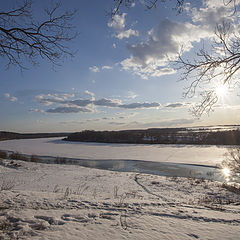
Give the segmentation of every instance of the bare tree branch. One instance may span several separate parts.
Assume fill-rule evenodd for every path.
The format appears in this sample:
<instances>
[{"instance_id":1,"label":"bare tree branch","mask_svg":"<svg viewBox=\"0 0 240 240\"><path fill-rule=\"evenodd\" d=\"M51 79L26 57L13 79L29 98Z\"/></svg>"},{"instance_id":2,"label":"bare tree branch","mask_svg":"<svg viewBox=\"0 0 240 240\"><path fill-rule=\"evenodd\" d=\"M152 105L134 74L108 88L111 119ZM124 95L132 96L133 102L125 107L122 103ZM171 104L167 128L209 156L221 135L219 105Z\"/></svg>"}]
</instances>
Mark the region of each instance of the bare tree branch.
<instances>
[{"instance_id":1,"label":"bare tree branch","mask_svg":"<svg viewBox=\"0 0 240 240\"><path fill-rule=\"evenodd\" d=\"M114 6L111 12L111 16L113 17L115 15L120 13L120 9L123 7L125 7L130 8L133 3L138 2L135 0L113 0L114 2ZM157 7L157 3L160 2L164 3L168 0L143 0L143 2L146 8L149 10ZM179 13L180 13L184 10L183 9L184 0L175 0L176 2L176 7L174 9Z\"/></svg>"},{"instance_id":2,"label":"bare tree branch","mask_svg":"<svg viewBox=\"0 0 240 240\"><path fill-rule=\"evenodd\" d=\"M199 50L196 55L197 57L192 61L184 60L180 54L177 62L179 70L183 71L181 80L191 81L191 83L184 93L185 98L187 96L191 97L195 95L196 90L199 86L203 86L207 83L214 82L225 85L231 85L235 84L238 79L236 78L239 72L240 68L240 36L235 32L233 35L230 23L224 22L218 25L217 25L215 33L216 38L213 43L211 47L211 51L203 48ZM209 112L216 103L218 99L215 90L206 90L202 95L202 99L201 103L196 106L192 112L198 116L200 116L205 112Z\"/></svg>"},{"instance_id":3,"label":"bare tree branch","mask_svg":"<svg viewBox=\"0 0 240 240\"><path fill-rule=\"evenodd\" d=\"M41 22L32 19L32 0L24 0L23 4L19 8L4 12L0 12L0 55L8 60L7 67L13 65L17 66L21 69L25 68L23 61L25 60L30 61L31 64L38 64L37 59L40 55L41 58L49 60L53 65L59 65L59 60L66 56L73 56L73 52L67 47L67 43L72 40L77 36L71 23L76 11L75 11L59 13L61 5L57 3L50 9L45 9L44 12L47 18Z\"/></svg>"},{"instance_id":4,"label":"bare tree branch","mask_svg":"<svg viewBox=\"0 0 240 240\"><path fill-rule=\"evenodd\" d=\"M208 113L213 110L214 105L218 102L218 97L215 89L207 89L207 84L212 83L236 86L237 78L240 68L240 34L236 30L232 28L231 23L223 22L216 25L215 35L215 39L212 45L205 50L204 45L196 54L193 60L182 58L182 51L179 55L179 59L175 62L177 65L177 70L182 71L182 76L180 80L188 81L190 84L185 90L183 94L184 97L194 97L197 89L203 87L204 91L201 92L202 101L196 105L191 110L193 114L199 117L204 113ZM138 2L135 0L114 0L115 5L112 12L112 16L119 14L121 7L130 7L132 3ZM228 7L231 9L229 17L235 15L237 19L237 4L236 0L222 0L224 6ZM167 2L167 0L143 0L147 9L151 9L157 6L158 2ZM176 0L176 9L179 14L183 11L184 4L184 0Z\"/></svg>"}]
</instances>

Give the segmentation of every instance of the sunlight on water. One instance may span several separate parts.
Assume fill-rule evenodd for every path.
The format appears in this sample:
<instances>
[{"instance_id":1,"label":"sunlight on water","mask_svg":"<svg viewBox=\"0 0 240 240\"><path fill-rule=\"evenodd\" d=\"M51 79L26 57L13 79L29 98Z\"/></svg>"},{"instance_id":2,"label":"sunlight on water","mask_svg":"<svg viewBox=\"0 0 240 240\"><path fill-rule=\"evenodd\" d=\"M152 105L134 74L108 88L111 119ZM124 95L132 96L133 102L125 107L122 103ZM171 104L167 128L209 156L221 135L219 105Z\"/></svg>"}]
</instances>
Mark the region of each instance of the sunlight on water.
<instances>
[{"instance_id":1,"label":"sunlight on water","mask_svg":"<svg viewBox=\"0 0 240 240\"><path fill-rule=\"evenodd\" d=\"M226 179L227 182L231 181L230 180L231 172L229 168L226 167L222 169L223 174Z\"/></svg>"}]
</instances>

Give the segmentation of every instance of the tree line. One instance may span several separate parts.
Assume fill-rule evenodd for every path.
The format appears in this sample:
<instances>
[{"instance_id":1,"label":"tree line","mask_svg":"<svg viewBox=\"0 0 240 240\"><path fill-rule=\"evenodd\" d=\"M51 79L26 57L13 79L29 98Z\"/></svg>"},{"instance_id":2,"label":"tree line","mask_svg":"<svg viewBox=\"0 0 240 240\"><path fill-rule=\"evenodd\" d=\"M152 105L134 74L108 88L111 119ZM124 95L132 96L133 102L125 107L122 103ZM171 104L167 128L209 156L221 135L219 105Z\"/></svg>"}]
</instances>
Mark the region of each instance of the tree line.
<instances>
[{"instance_id":1,"label":"tree line","mask_svg":"<svg viewBox=\"0 0 240 240\"><path fill-rule=\"evenodd\" d=\"M63 140L70 141L89 142L112 143L121 143L144 144L184 144L217 145L240 145L240 129L235 130L213 131L208 130L200 131L190 130L186 128L164 128L162 129L157 129L135 130L109 131L103 131L85 130L81 132L72 133L67 137Z\"/></svg>"}]
</instances>

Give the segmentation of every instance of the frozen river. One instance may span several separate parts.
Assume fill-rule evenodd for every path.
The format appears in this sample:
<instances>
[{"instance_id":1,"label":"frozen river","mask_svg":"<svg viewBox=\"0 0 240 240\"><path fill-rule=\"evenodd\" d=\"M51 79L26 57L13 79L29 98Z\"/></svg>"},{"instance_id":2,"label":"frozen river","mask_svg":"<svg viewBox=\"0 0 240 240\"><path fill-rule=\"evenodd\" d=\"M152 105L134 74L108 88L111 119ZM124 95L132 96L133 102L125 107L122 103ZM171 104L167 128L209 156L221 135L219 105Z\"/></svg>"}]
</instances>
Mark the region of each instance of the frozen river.
<instances>
[{"instance_id":1,"label":"frozen river","mask_svg":"<svg viewBox=\"0 0 240 240\"><path fill-rule=\"evenodd\" d=\"M162 145L154 144L156 145L138 144L114 144L94 143L72 142L62 141L61 138L41 138L39 139L31 139L9 140L0 142L0 149L3 150L17 151L26 154L32 154L46 156L51 156L68 157L70 158L102 160L107 159L112 160L116 159L129 160L139 160L159 162L185 163L190 164L196 164L216 166L218 164L224 159L224 155L228 150L228 148L223 146L209 146L187 145Z\"/></svg>"}]
</instances>

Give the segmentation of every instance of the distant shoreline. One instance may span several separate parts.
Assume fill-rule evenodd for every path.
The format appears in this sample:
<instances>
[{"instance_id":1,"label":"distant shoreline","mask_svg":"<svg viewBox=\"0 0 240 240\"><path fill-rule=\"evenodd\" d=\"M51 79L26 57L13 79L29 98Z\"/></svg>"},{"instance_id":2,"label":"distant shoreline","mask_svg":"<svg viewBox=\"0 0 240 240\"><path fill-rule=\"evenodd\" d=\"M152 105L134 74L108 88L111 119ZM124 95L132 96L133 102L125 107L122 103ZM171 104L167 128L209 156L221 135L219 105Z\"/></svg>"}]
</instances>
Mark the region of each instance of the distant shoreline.
<instances>
[{"instance_id":1,"label":"distant shoreline","mask_svg":"<svg viewBox=\"0 0 240 240\"><path fill-rule=\"evenodd\" d=\"M66 141L77 142L94 142L103 143L126 144L175 144L198 145L240 145L240 130L237 128L218 129L211 129L207 128L203 129L183 128L153 128L155 129L137 130L132 130L110 131L101 131L87 130L70 134L62 140Z\"/></svg>"}]
</instances>

